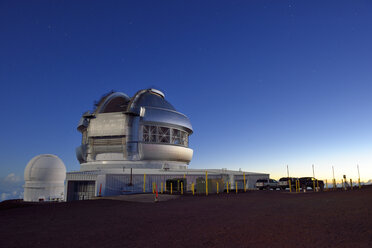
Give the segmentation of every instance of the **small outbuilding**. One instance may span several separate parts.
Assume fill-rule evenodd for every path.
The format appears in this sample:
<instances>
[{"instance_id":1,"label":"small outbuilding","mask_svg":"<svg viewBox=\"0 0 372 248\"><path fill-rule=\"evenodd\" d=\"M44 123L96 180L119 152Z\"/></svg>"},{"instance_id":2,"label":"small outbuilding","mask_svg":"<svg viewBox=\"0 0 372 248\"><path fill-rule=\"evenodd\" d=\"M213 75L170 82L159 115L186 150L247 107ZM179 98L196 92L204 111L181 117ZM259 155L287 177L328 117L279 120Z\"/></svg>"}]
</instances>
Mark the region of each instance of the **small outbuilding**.
<instances>
[{"instance_id":1,"label":"small outbuilding","mask_svg":"<svg viewBox=\"0 0 372 248\"><path fill-rule=\"evenodd\" d=\"M24 201L38 202L41 201L60 201L64 199L64 183L66 176L66 168L64 164L60 158L54 155L50 154L42 154L37 156L30 160L25 169L24 174L25 185L24 186Z\"/></svg>"}]
</instances>

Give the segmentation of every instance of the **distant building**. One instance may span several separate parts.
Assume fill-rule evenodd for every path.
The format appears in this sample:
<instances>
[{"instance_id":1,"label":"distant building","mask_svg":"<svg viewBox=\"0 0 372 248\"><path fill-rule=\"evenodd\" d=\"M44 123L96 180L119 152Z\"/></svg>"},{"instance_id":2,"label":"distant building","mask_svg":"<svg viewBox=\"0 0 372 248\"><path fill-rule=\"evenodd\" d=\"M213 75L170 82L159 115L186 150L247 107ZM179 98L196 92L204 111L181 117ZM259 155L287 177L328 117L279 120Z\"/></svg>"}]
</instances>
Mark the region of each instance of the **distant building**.
<instances>
[{"instance_id":1,"label":"distant building","mask_svg":"<svg viewBox=\"0 0 372 248\"><path fill-rule=\"evenodd\" d=\"M24 186L24 201L38 202L41 201L59 201L64 200L64 183L66 176L66 169L64 164L61 159L54 155L48 154L43 154L37 156L30 160L25 169L24 174L25 185Z\"/></svg>"},{"instance_id":2,"label":"distant building","mask_svg":"<svg viewBox=\"0 0 372 248\"><path fill-rule=\"evenodd\" d=\"M94 111L84 113L78 125L78 131L82 133L82 143L75 151L80 164L80 171L67 173L66 184L66 201L88 199L99 195L103 196L145 192L151 192L155 184L157 188L165 185L168 180L167 188L171 181L178 182L177 189L179 189L179 182L182 181L186 190L190 189L191 183L195 183L205 176L205 170L198 170L188 169L188 165L192 158L194 152L189 146L189 136L194 132L187 116L179 112L166 100L164 95L161 91L153 89L139 90L132 98L121 92L113 92L106 95L97 103ZM229 182L232 188L235 188L235 182L239 182L238 188L243 188L244 180L247 188L253 188L257 178L268 178L268 174L223 170L214 170L208 170L208 178L212 180L221 180L221 182ZM223 185L220 185L222 191Z\"/></svg>"}]
</instances>

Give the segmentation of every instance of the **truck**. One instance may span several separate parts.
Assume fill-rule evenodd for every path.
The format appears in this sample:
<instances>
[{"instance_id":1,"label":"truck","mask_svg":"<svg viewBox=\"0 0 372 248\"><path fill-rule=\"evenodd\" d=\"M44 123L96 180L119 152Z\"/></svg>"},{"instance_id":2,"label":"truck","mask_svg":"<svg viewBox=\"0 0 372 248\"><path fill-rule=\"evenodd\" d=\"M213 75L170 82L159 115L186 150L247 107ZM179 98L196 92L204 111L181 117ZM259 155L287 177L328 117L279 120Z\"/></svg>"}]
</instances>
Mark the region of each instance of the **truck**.
<instances>
[{"instance_id":1,"label":"truck","mask_svg":"<svg viewBox=\"0 0 372 248\"><path fill-rule=\"evenodd\" d=\"M316 190L314 188L314 184L316 189L319 185L319 190L322 191L323 191L324 187L324 182L321 180L317 180L316 178L312 177L301 177L300 179L299 177L300 186L302 190L305 189L307 189L309 186L312 190Z\"/></svg>"},{"instance_id":2,"label":"truck","mask_svg":"<svg viewBox=\"0 0 372 248\"><path fill-rule=\"evenodd\" d=\"M279 188L278 183L276 180L272 179L258 179L256 182L255 187L260 190L266 189L267 190L273 189L274 190L278 188Z\"/></svg>"},{"instance_id":3,"label":"truck","mask_svg":"<svg viewBox=\"0 0 372 248\"><path fill-rule=\"evenodd\" d=\"M279 183L278 184L281 190L284 190L288 188L289 190L289 180L291 184L291 188L294 189L296 186L296 182L298 179L299 178L289 177L284 177L279 179Z\"/></svg>"}]
</instances>

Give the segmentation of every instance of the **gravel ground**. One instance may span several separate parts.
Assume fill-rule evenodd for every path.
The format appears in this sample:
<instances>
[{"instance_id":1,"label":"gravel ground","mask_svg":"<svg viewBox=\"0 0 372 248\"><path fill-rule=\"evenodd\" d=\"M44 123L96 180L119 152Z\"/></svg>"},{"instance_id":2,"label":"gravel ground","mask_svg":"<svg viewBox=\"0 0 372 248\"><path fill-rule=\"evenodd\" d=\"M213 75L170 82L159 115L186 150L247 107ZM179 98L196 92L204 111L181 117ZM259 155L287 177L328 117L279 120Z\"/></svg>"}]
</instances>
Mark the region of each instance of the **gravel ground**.
<instances>
[{"instance_id":1,"label":"gravel ground","mask_svg":"<svg viewBox=\"0 0 372 248\"><path fill-rule=\"evenodd\" d=\"M154 203L104 199L64 203L24 203L20 201L8 201L0 203L0 247L159 247L301 247L372 247L372 187L366 187L360 190L325 192L292 193L276 191L257 191L204 196L185 195L173 200L161 201Z\"/></svg>"}]
</instances>

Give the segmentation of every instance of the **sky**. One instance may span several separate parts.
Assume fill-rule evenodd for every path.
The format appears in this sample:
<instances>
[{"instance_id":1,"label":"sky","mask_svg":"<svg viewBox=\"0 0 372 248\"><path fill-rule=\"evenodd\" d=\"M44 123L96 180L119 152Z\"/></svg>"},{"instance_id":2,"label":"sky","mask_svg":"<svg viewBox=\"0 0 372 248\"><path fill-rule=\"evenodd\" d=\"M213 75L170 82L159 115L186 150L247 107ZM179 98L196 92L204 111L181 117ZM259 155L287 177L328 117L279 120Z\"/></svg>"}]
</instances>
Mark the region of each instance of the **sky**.
<instances>
[{"instance_id":1,"label":"sky","mask_svg":"<svg viewBox=\"0 0 372 248\"><path fill-rule=\"evenodd\" d=\"M178 110L189 117L194 129L189 143L195 154L188 168L225 168L268 173L276 179L287 175L287 164L291 176L312 176L312 163L317 178L331 179L334 165L336 178L341 180L343 174L356 180L358 176L357 167L359 163L362 182L372 178L372 28L372 1L329 1L325 0L301 1L276 0L226 1L168 1L0 1L0 99L2 136L0 140L0 185L22 184L24 168L30 159L38 154L49 153L59 156L64 162L68 171L80 170L74 149L81 143L81 134L75 129L83 112L93 109L93 103L110 90L121 91L131 96L141 89L153 87L163 91L167 100ZM9 189L6 194L16 194Z\"/></svg>"}]
</instances>

